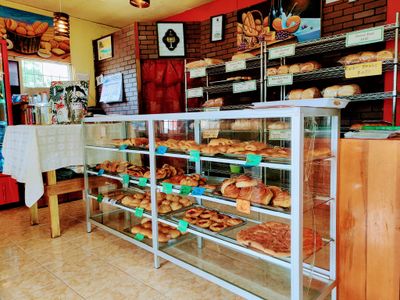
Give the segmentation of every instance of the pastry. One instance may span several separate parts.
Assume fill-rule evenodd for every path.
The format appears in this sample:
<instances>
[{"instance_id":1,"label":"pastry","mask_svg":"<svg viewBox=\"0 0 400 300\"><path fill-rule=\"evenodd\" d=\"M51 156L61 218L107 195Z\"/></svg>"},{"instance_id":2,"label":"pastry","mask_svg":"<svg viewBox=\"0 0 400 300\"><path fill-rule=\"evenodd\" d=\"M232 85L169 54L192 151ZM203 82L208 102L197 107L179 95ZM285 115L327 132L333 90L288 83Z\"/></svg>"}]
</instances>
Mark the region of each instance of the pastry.
<instances>
[{"instance_id":1,"label":"pastry","mask_svg":"<svg viewBox=\"0 0 400 300\"><path fill-rule=\"evenodd\" d=\"M191 217L192 218L196 218L200 216L204 210L201 208L195 207L197 208L194 208L190 209L185 212L185 216Z\"/></svg>"},{"instance_id":2,"label":"pastry","mask_svg":"<svg viewBox=\"0 0 400 300\"><path fill-rule=\"evenodd\" d=\"M221 98L211 99L208 100L201 106L206 107L220 107L224 105L224 98L220 97Z\"/></svg>"},{"instance_id":3,"label":"pastry","mask_svg":"<svg viewBox=\"0 0 400 300\"><path fill-rule=\"evenodd\" d=\"M209 210L204 210L200 215L199 217L203 219L209 219L219 213L215 212L217 211Z\"/></svg>"},{"instance_id":4,"label":"pastry","mask_svg":"<svg viewBox=\"0 0 400 300\"><path fill-rule=\"evenodd\" d=\"M277 72L278 75L282 75L290 73L289 72L289 66L283 65L281 66L279 66Z\"/></svg>"},{"instance_id":5,"label":"pastry","mask_svg":"<svg viewBox=\"0 0 400 300\"><path fill-rule=\"evenodd\" d=\"M322 92L322 94L324 98L336 98L338 95L338 90L339 90L341 86L339 85L336 85L325 88Z\"/></svg>"},{"instance_id":6,"label":"pastry","mask_svg":"<svg viewBox=\"0 0 400 300\"><path fill-rule=\"evenodd\" d=\"M185 216L184 215L183 220L191 224L196 224L197 220L197 217L191 217Z\"/></svg>"},{"instance_id":7,"label":"pastry","mask_svg":"<svg viewBox=\"0 0 400 300\"><path fill-rule=\"evenodd\" d=\"M278 192L272 201L274 206L282 207L285 208L289 208L291 205L291 197L288 192L284 191L280 191L282 192Z\"/></svg>"},{"instance_id":8,"label":"pastry","mask_svg":"<svg viewBox=\"0 0 400 300\"><path fill-rule=\"evenodd\" d=\"M267 186L272 192L273 193L273 197L276 197L278 193L282 192L282 189L280 187L274 186Z\"/></svg>"},{"instance_id":9,"label":"pastry","mask_svg":"<svg viewBox=\"0 0 400 300\"><path fill-rule=\"evenodd\" d=\"M169 232L170 237L173 239L179 238L178 237L182 234L178 231L180 230L173 229L170 229Z\"/></svg>"},{"instance_id":10,"label":"pastry","mask_svg":"<svg viewBox=\"0 0 400 300\"><path fill-rule=\"evenodd\" d=\"M267 68L267 76L273 76L278 75L278 69L274 67L269 67L271 68Z\"/></svg>"},{"instance_id":11,"label":"pastry","mask_svg":"<svg viewBox=\"0 0 400 300\"><path fill-rule=\"evenodd\" d=\"M318 62L314 61L309 61L311 62L307 62L302 64L301 63L300 72L304 73L305 72L309 72L317 70L321 68L321 66Z\"/></svg>"},{"instance_id":12,"label":"pastry","mask_svg":"<svg viewBox=\"0 0 400 300\"><path fill-rule=\"evenodd\" d=\"M300 64L294 64L289 67L289 71L287 71L291 74L301 73L299 72L301 72L301 68Z\"/></svg>"},{"instance_id":13,"label":"pastry","mask_svg":"<svg viewBox=\"0 0 400 300\"><path fill-rule=\"evenodd\" d=\"M174 211L175 211L180 209L184 206L178 202L172 202L170 205L171 209Z\"/></svg>"},{"instance_id":14,"label":"pastry","mask_svg":"<svg viewBox=\"0 0 400 300\"><path fill-rule=\"evenodd\" d=\"M288 99L291 100L300 100L302 97L303 90L301 89L294 89L296 90L292 90L289 92Z\"/></svg>"},{"instance_id":15,"label":"pastry","mask_svg":"<svg viewBox=\"0 0 400 300\"><path fill-rule=\"evenodd\" d=\"M221 214L217 214L213 216L209 219L212 221L218 223L225 223L229 218L228 216Z\"/></svg>"},{"instance_id":16,"label":"pastry","mask_svg":"<svg viewBox=\"0 0 400 300\"><path fill-rule=\"evenodd\" d=\"M360 87L356 84L352 84L350 85L344 85L339 88L338 93L338 97L349 96L351 96L362 93Z\"/></svg>"},{"instance_id":17,"label":"pastry","mask_svg":"<svg viewBox=\"0 0 400 300\"><path fill-rule=\"evenodd\" d=\"M236 187L235 182L236 184L236 179L232 178L228 179L225 179L222 184L221 187L221 192L223 196L236 199L239 195L240 189Z\"/></svg>"},{"instance_id":18,"label":"pastry","mask_svg":"<svg viewBox=\"0 0 400 300\"><path fill-rule=\"evenodd\" d=\"M243 220L235 218L230 218L226 221L226 225L230 227L233 226L239 225L239 224L243 223Z\"/></svg>"},{"instance_id":19,"label":"pastry","mask_svg":"<svg viewBox=\"0 0 400 300\"><path fill-rule=\"evenodd\" d=\"M260 182L257 186L252 188L251 191L251 198L249 199L251 202L260 204L264 205L268 205L270 202L273 196L273 192L267 187L262 183Z\"/></svg>"},{"instance_id":20,"label":"pastry","mask_svg":"<svg viewBox=\"0 0 400 300\"><path fill-rule=\"evenodd\" d=\"M226 228L228 226L223 223L214 223L210 225L209 229L215 232L218 232Z\"/></svg>"},{"instance_id":21,"label":"pastry","mask_svg":"<svg viewBox=\"0 0 400 300\"><path fill-rule=\"evenodd\" d=\"M205 219L199 219L196 221L196 225L203 228L207 228L210 227L211 223L212 224L211 220Z\"/></svg>"},{"instance_id":22,"label":"pastry","mask_svg":"<svg viewBox=\"0 0 400 300\"><path fill-rule=\"evenodd\" d=\"M301 97L302 100L312 99L321 97L321 94L318 88L314 87L310 88L309 88L303 91Z\"/></svg>"},{"instance_id":23,"label":"pastry","mask_svg":"<svg viewBox=\"0 0 400 300\"><path fill-rule=\"evenodd\" d=\"M288 257L291 253L291 247L290 249L291 242L290 225L278 222L266 222L240 231L237 235L237 241L242 244L262 251L265 253L278 257ZM318 233L308 228L303 228L303 256L307 257L322 248L322 238Z\"/></svg>"},{"instance_id":24,"label":"pastry","mask_svg":"<svg viewBox=\"0 0 400 300\"><path fill-rule=\"evenodd\" d=\"M379 61L383 61L392 60L394 59L394 55L392 51L390 50L383 50L378 52L377 52L376 56L376 60Z\"/></svg>"},{"instance_id":25,"label":"pastry","mask_svg":"<svg viewBox=\"0 0 400 300\"><path fill-rule=\"evenodd\" d=\"M360 62L374 62L378 59L375 58L377 58L377 54L374 52L368 51L366 52L362 52L360 55Z\"/></svg>"},{"instance_id":26,"label":"pastry","mask_svg":"<svg viewBox=\"0 0 400 300\"><path fill-rule=\"evenodd\" d=\"M172 211L171 206L169 205L162 204L162 205L158 207L158 212L162 214L164 214Z\"/></svg>"},{"instance_id":27,"label":"pastry","mask_svg":"<svg viewBox=\"0 0 400 300\"><path fill-rule=\"evenodd\" d=\"M358 54L351 54L346 56L339 61L340 62L344 65L349 65L356 64L360 63L360 55Z\"/></svg>"}]
</instances>

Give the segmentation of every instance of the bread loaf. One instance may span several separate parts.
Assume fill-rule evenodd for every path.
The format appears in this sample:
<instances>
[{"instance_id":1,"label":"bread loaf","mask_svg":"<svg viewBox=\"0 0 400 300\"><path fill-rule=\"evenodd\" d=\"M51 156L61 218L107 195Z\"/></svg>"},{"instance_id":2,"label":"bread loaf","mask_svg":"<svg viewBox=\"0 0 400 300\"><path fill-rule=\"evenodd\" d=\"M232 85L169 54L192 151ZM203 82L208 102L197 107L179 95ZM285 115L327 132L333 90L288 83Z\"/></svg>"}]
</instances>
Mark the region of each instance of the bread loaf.
<instances>
[{"instance_id":1,"label":"bread loaf","mask_svg":"<svg viewBox=\"0 0 400 300\"><path fill-rule=\"evenodd\" d=\"M288 129L290 128L290 124L288 122L284 122L278 121L279 122L275 122L268 125L268 129L273 130L277 130Z\"/></svg>"},{"instance_id":2,"label":"bread loaf","mask_svg":"<svg viewBox=\"0 0 400 300\"><path fill-rule=\"evenodd\" d=\"M290 66L289 69L289 73L292 74L300 73L301 71L301 69L300 64L294 64Z\"/></svg>"},{"instance_id":3,"label":"bread loaf","mask_svg":"<svg viewBox=\"0 0 400 300\"><path fill-rule=\"evenodd\" d=\"M220 59L210 58L204 58L204 61L206 65L209 65L220 64L224 63L224 61Z\"/></svg>"},{"instance_id":4,"label":"bread loaf","mask_svg":"<svg viewBox=\"0 0 400 300\"><path fill-rule=\"evenodd\" d=\"M255 56L253 54L249 53L238 53L232 56L232 61L244 60L247 59L254 58Z\"/></svg>"},{"instance_id":5,"label":"bread loaf","mask_svg":"<svg viewBox=\"0 0 400 300\"><path fill-rule=\"evenodd\" d=\"M292 90L289 92L288 99L291 100L300 100L302 96L303 89L294 89L296 90Z\"/></svg>"},{"instance_id":6,"label":"bread loaf","mask_svg":"<svg viewBox=\"0 0 400 300\"><path fill-rule=\"evenodd\" d=\"M349 65L356 64L360 63L360 55L358 54L351 54L342 58L339 62L344 65Z\"/></svg>"},{"instance_id":7,"label":"bread loaf","mask_svg":"<svg viewBox=\"0 0 400 300\"><path fill-rule=\"evenodd\" d=\"M272 68L268 68L267 71L267 76L274 76L278 74L278 69L274 67L270 67Z\"/></svg>"},{"instance_id":8,"label":"bread loaf","mask_svg":"<svg viewBox=\"0 0 400 300\"><path fill-rule=\"evenodd\" d=\"M376 60L379 61L393 60L394 59L394 55L392 51L388 50L381 50L383 51L379 51L376 55Z\"/></svg>"},{"instance_id":9,"label":"bread loaf","mask_svg":"<svg viewBox=\"0 0 400 300\"><path fill-rule=\"evenodd\" d=\"M339 85L336 85L325 88L322 92L322 94L324 98L334 98L338 97L338 90L339 90L341 86Z\"/></svg>"},{"instance_id":10,"label":"bread loaf","mask_svg":"<svg viewBox=\"0 0 400 300\"><path fill-rule=\"evenodd\" d=\"M374 52L369 51L365 52L362 52L360 55L360 62L375 62L376 60L376 53Z\"/></svg>"},{"instance_id":11,"label":"bread loaf","mask_svg":"<svg viewBox=\"0 0 400 300\"><path fill-rule=\"evenodd\" d=\"M308 99L320 98L321 96L321 94L318 88L314 87L312 87L307 89L302 92L301 99L305 100Z\"/></svg>"},{"instance_id":12,"label":"bread loaf","mask_svg":"<svg viewBox=\"0 0 400 300\"><path fill-rule=\"evenodd\" d=\"M304 72L309 72L317 70L321 68L321 66L318 62L314 61L310 61L302 64L301 65L300 71L303 73Z\"/></svg>"},{"instance_id":13,"label":"bread loaf","mask_svg":"<svg viewBox=\"0 0 400 300\"><path fill-rule=\"evenodd\" d=\"M186 68L188 69L192 69L196 68L205 67L207 66L206 62L203 60L197 60L199 61L194 61L186 64Z\"/></svg>"},{"instance_id":14,"label":"bread loaf","mask_svg":"<svg viewBox=\"0 0 400 300\"><path fill-rule=\"evenodd\" d=\"M283 65L281 67L280 65L277 71L278 75L282 75L290 73L289 72L289 66Z\"/></svg>"},{"instance_id":15,"label":"bread loaf","mask_svg":"<svg viewBox=\"0 0 400 300\"><path fill-rule=\"evenodd\" d=\"M361 93L361 88L356 84L352 84L350 85L344 85L339 88L338 93L338 97L349 96L351 96L356 95Z\"/></svg>"}]
</instances>

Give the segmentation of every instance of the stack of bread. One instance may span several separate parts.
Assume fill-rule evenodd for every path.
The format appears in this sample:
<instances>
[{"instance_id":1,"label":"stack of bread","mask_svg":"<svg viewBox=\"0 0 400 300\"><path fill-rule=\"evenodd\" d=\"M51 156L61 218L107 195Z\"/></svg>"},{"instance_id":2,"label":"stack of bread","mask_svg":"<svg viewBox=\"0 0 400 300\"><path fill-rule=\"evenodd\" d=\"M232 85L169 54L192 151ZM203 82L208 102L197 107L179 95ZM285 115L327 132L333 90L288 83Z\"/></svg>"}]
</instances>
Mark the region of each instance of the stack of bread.
<instances>
[{"instance_id":1,"label":"stack of bread","mask_svg":"<svg viewBox=\"0 0 400 300\"><path fill-rule=\"evenodd\" d=\"M149 144L148 138L128 138L126 139L114 139L112 140L112 144L117 147L124 145L136 147L148 147L148 142Z\"/></svg>"},{"instance_id":2,"label":"stack of bread","mask_svg":"<svg viewBox=\"0 0 400 300\"><path fill-rule=\"evenodd\" d=\"M312 88L304 89L295 89L290 91L288 97L289 100L303 100L319 98L321 97L321 94L318 88L314 87L310 87Z\"/></svg>"},{"instance_id":3,"label":"stack of bread","mask_svg":"<svg viewBox=\"0 0 400 300\"><path fill-rule=\"evenodd\" d=\"M339 62L343 65L349 65L363 63L368 62L385 61L389 61L394 59L394 54L392 50L384 50L377 52L367 51L348 55L340 59Z\"/></svg>"},{"instance_id":4,"label":"stack of bread","mask_svg":"<svg viewBox=\"0 0 400 300\"><path fill-rule=\"evenodd\" d=\"M347 85L336 85L325 88L322 92L323 97L325 98L329 98L342 97L351 96L359 94L361 94L361 89L359 85L355 84L351 84Z\"/></svg>"},{"instance_id":5,"label":"stack of bread","mask_svg":"<svg viewBox=\"0 0 400 300\"><path fill-rule=\"evenodd\" d=\"M198 226L202 228L210 230L214 232L218 232L225 229L229 227L236 226L243 223L243 220L238 218L234 218L224 214L222 214L214 210L209 210L205 208L200 207L196 207L190 209L185 212L183 219L190 224Z\"/></svg>"},{"instance_id":6,"label":"stack of bread","mask_svg":"<svg viewBox=\"0 0 400 300\"><path fill-rule=\"evenodd\" d=\"M168 242L169 240L178 238L182 235L180 231L175 228L171 226L169 226L159 222L158 225L158 241L162 243ZM152 223L151 219L143 218L140 223L141 224L136 225L131 228L131 234L135 234L139 233L150 239L152 239Z\"/></svg>"},{"instance_id":7,"label":"stack of bread","mask_svg":"<svg viewBox=\"0 0 400 300\"><path fill-rule=\"evenodd\" d=\"M172 183L170 184L177 185L195 187L203 187L208 190L210 191L214 191L217 187L216 185L207 184L207 179L198 174L193 174L189 175L177 175L163 181L163 182L168 183Z\"/></svg>"},{"instance_id":8,"label":"stack of bread","mask_svg":"<svg viewBox=\"0 0 400 300\"><path fill-rule=\"evenodd\" d=\"M270 76L281 75L290 74L303 73L308 72L315 71L321 68L321 66L318 62L312 61L304 63L298 63L290 65L284 65L277 67L271 67L267 69L267 75Z\"/></svg>"},{"instance_id":9,"label":"stack of bread","mask_svg":"<svg viewBox=\"0 0 400 300\"><path fill-rule=\"evenodd\" d=\"M240 175L240 176L227 179L224 180L221 186L221 194L225 197L236 199L245 200L255 203L263 205L270 205L272 200L272 206L278 207L289 208L291 205L291 198L288 192L284 191L280 188L275 186L267 186L259 180L246 175Z\"/></svg>"}]
</instances>

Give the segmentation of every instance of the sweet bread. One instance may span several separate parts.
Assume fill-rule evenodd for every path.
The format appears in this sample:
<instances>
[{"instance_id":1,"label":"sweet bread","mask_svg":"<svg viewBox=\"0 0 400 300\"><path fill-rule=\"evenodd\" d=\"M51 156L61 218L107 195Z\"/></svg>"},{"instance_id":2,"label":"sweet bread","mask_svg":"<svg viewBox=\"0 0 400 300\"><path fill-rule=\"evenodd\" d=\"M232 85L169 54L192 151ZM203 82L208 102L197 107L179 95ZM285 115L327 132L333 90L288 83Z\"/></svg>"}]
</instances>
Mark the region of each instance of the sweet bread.
<instances>
[{"instance_id":1,"label":"sweet bread","mask_svg":"<svg viewBox=\"0 0 400 300\"><path fill-rule=\"evenodd\" d=\"M184 206L178 202L172 202L170 205L171 209L174 211L175 211L180 209Z\"/></svg>"},{"instance_id":2,"label":"sweet bread","mask_svg":"<svg viewBox=\"0 0 400 300\"><path fill-rule=\"evenodd\" d=\"M288 192L284 191L277 193L277 194L273 199L273 205L285 208L289 208L291 205L291 197Z\"/></svg>"},{"instance_id":3,"label":"sweet bread","mask_svg":"<svg viewBox=\"0 0 400 300\"><path fill-rule=\"evenodd\" d=\"M285 65L281 65L283 66L279 66L277 71L278 75L282 75L290 73L289 72L289 66Z\"/></svg>"},{"instance_id":4,"label":"sweet bread","mask_svg":"<svg viewBox=\"0 0 400 300\"><path fill-rule=\"evenodd\" d=\"M256 186L257 186L258 182L258 181L246 175L241 175L237 177L236 178L236 182L235 184L237 188L251 187Z\"/></svg>"},{"instance_id":5,"label":"sweet bread","mask_svg":"<svg viewBox=\"0 0 400 300\"><path fill-rule=\"evenodd\" d=\"M303 91L302 89L294 89L289 92L288 99L291 100L298 100L302 99L302 95Z\"/></svg>"},{"instance_id":6,"label":"sweet bread","mask_svg":"<svg viewBox=\"0 0 400 300\"><path fill-rule=\"evenodd\" d=\"M209 210L204 210L200 215L199 217L203 219L209 219L219 213L215 212L217 211Z\"/></svg>"},{"instance_id":7,"label":"sweet bread","mask_svg":"<svg viewBox=\"0 0 400 300\"><path fill-rule=\"evenodd\" d=\"M294 64L289 67L289 71L287 71L291 74L294 74L302 72L301 71L301 69L300 64Z\"/></svg>"},{"instance_id":8,"label":"sweet bread","mask_svg":"<svg viewBox=\"0 0 400 300\"><path fill-rule=\"evenodd\" d=\"M211 220L207 219L199 219L196 221L196 225L203 228L207 228L212 224Z\"/></svg>"},{"instance_id":9,"label":"sweet bread","mask_svg":"<svg viewBox=\"0 0 400 300\"><path fill-rule=\"evenodd\" d=\"M218 232L226 228L228 226L223 223L214 223L210 225L209 229L215 232Z\"/></svg>"},{"instance_id":10,"label":"sweet bread","mask_svg":"<svg viewBox=\"0 0 400 300\"><path fill-rule=\"evenodd\" d=\"M339 85L336 85L325 88L322 92L322 94L324 98L334 98L338 97L338 90L339 90L341 86Z\"/></svg>"},{"instance_id":11,"label":"sweet bread","mask_svg":"<svg viewBox=\"0 0 400 300\"><path fill-rule=\"evenodd\" d=\"M164 214L172 211L171 207L172 206L163 204L158 207L158 212Z\"/></svg>"}]
</instances>

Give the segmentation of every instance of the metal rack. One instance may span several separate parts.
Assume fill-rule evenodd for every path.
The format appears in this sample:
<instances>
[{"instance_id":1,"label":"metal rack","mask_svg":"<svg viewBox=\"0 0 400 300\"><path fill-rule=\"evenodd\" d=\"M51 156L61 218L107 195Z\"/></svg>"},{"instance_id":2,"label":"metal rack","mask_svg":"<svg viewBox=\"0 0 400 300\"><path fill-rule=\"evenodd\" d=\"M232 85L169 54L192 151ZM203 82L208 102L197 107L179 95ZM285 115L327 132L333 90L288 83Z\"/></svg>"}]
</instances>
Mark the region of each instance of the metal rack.
<instances>
[{"instance_id":1,"label":"metal rack","mask_svg":"<svg viewBox=\"0 0 400 300\"><path fill-rule=\"evenodd\" d=\"M399 96L397 89L398 73L398 62L399 24L399 13L396 13L396 23L383 26L383 42L394 41L394 50L395 56L393 61L383 61L382 72L393 72L393 86L392 91L370 93L366 93L349 97L345 97L353 102L368 101L392 99L392 104L393 126L396 122L397 99ZM346 49L346 34L340 34L332 36L324 37L319 39L295 44L296 50L295 55L289 58L298 58L313 55L338 51ZM268 77L265 70L269 67L285 64L286 58L271 60L268 59L269 50L265 43L261 43L260 56L245 60L246 66L246 70L251 70L260 69L260 78L257 82L257 88L260 93L260 102L268 101L268 88L267 83ZM339 66L335 67L324 68L312 72L293 74L293 83L299 82L314 81L328 79L344 79L345 67ZM209 81L209 76L228 74L225 70L225 64L219 64L205 67L206 81L206 86L204 87L205 99L208 100L210 95L217 94L232 94L232 83L226 83L210 86ZM287 86L280 86L280 100L286 100ZM230 105L220 108L224 110L237 109L242 109L242 106ZM200 111L205 108L188 108L188 99L186 94L186 111ZM186 91L188 77L187 72L185 72L185 77Z\"/></svg>"},{"instance_id":2,"label":"metal rack","mask_svg":"<svg viewBox=\"0 0 400 300\"><path fill-rule=\"evenodd\" d=\"M87 126L91 126L91 134L96 126L102 131L109 124L119 122L126 138L126 127L128 123L145 122L149 141L149 150L142 150L111 148L105 144L94 145L88 142L84 147L85 155L85 188L87 215L87 229L90 233L92 224L128 241L154 254L154 268L160 268L159 257L164 258L247 299L257 299L272 298L278 294L289 299L309 299L324 298L332 293L334 300L336 284L336 211L335 207L336 197L337 152L339 125L339 111L335 109L301 108L292 108L239 110L228 113L218 111L194 113L125 116L107 116L84 119L84 135ZM190 160L190 155L173 153L157 154L155 144L159 126L165 122L179 122L194 123L195 141L201 142L200 120L274 119L278 118L291 119L291 152L290 163L263 162L254 168L262 170L268 168L290 172L290 190L292 206L290 212L281 212L251 204L251 211L257 215L248 217L249 225L260 223L264 217L278 218L291 224L291 258L278 258L244 246L236 241L234 231L226 234L209 234L189 226L187 236L167 244L158 243L158 222L179 228L179 223L171 218L158 214L156 193L163 189L156 179L156 161L162 157ZM90 170L88 166L96 154L113 155L143 155L149 163L151 175L149 182L144 186L151 191L151 212L142 215L152 219L153 238L140 241L122 229L130 225L136 209L128 208L106 198L94 214L96 195L89 185L88 176L104 176L115 181L123 181L120 175L101 174ZM321 198L309 207L305 199L303 175L306 171L303 151L305 135L305 118L322 117L330 122L330 149L332 154L329 158L330 164L330 190L327 198ZM318 253L313 254L313 257L303 257L302 245L303 211L313 211L313 205L329 205L329 228L323 240L322 256L329 255L327 266L316 266L313 262ZM224 251L212 254L226 257L231 252L230 260L243 267L239 274L228 273L217 261L206 259L215 248L211 245L217 245ZM235 201L229 201L209 194L199 195L192 195L193 190L189 195L195 197L199 205L207 203L218 205L220 210L234 209L236 205ZM200 160L194 163L195 173L202 173L202 161L214 162L220 164L246 164L245 160L220 157L200 156ZM249 267L252 272L262 272L261 280L253 282L251 286L243 286L250 279L244 275ZM274 282L264 281L265 276L273 276L268 272L273 272ZM137 185L139 181L130 179L129 185ZM173 188L172 193L180 194L180 189ZM304 293L303 289L308 289L311 293ZM242 281L231 279L241 277ZM284 287L277 285L280 280ZM262 269L256 271L261 263Z\"/></svg>"}]
</instances>

